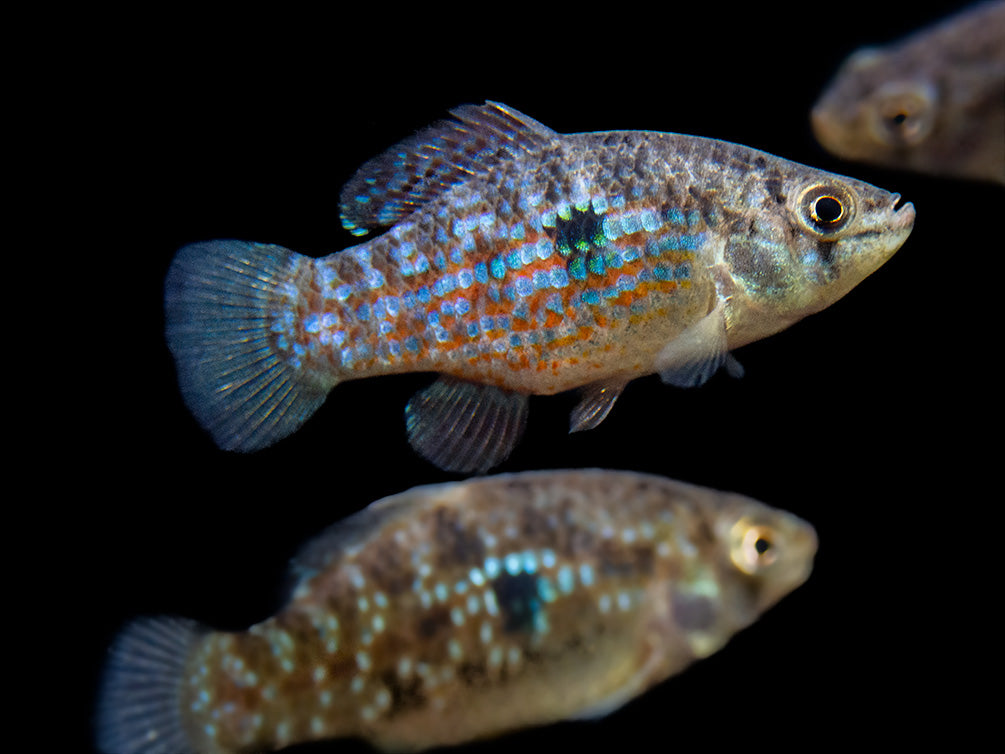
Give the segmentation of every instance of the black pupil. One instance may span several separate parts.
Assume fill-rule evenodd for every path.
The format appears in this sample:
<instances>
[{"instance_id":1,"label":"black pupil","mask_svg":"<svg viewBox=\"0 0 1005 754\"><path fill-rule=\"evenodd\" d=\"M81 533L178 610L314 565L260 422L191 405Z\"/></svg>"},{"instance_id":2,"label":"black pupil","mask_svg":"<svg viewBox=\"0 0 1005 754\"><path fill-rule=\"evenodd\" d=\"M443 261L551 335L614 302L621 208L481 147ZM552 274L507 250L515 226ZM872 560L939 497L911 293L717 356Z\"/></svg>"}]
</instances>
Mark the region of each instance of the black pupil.
<instances>
[{"instance_id":1,"label":"black pupil","mask_svg":"<svg viewBox=\"0 0 1005 754\"><path fill-rule=\"evenodd\" d=\"M908 117L906 113L900 112L895 115L891 118L892 122L896 125L902 125L906 121Z\"/></svg>"},{"instance_id":2,"label":"black pupil","mask_svg":"<svg viewBox=\"0 0 1005 754\"><path fill-rule=\"evenodd\" d=\"M817 219L822 222L827 223L833 223L841 217L842 211L842 206L839 201L829 196L825 196L818 199L814 208Z\"/></svg>"},{"instance_id":3,"label":"black pupil","mask_svg":"<svg viewBox=\"0 0 1005 754\"><path fill-rule=\"evenodd\" d=\"M764 538L759 538L754 542L754 547L758 554L762 555L770 549L771 545L770 541Z\"/></svg>"}]
</instances>

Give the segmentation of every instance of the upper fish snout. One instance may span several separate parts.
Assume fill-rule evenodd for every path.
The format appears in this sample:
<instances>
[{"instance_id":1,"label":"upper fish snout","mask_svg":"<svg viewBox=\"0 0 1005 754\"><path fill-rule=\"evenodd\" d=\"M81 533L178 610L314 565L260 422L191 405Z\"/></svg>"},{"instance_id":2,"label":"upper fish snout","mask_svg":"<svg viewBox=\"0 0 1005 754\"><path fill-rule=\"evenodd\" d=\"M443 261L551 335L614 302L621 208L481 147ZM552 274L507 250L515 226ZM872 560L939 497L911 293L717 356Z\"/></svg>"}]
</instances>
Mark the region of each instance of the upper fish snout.
<instances>
[{"instance_id":1,"label":"upper fish snout","mask_svg":"<svg viewBox=\"0 0 1005 754\"><path fill-rule=\"evenodd\" d=\"M902 229L912 227L915 220L915 209L912 202L902 202L900 193L894 193L893 196L892 210L893 228Z\"/></svg>"}]
</instances>

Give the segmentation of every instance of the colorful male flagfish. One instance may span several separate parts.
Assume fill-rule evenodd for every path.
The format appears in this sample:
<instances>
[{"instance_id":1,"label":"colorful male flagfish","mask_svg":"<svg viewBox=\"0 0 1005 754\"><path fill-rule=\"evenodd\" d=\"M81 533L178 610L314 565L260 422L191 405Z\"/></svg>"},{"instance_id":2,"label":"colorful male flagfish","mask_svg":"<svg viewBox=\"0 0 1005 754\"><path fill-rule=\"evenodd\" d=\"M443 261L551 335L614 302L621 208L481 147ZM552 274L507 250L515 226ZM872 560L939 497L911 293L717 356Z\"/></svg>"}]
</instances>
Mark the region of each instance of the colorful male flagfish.
<instances>
[{"instance_id":1,"label":"colorful male flagfish","mask_svg":"<svg viewBox=\"0 0 1005 754\"><path fill-rule=\"evenodd\" d=\"M278 246L234 241L199 242L179 250L166 280L167 341L176 359L181 389L189 408L222 448L249 452L269 445L299 428L338 382L400 372L437 371L443 376L412 399L406 410L409 441L418 452L444 469L483 472L508 456L526 426L527 396L582 388L583 396L570 419L573 432L599 425L630 379L656 372L674 386L699 385L726 361L729 350L774 333L837 300L892 256L913 228L914 207L879 189L730 143L684 135L635 131L560 135L501 103L458 107L452 120L438 123L363 166L342 192L342 223L356 234L391 225L380 237L323 258L312 259Z\"/></svg>"},{"instance_id":2,"label":"colorful male flagfish","mask_svg":"<svg viewBox=\"0 0 1005 754\"><path fill-rule=\"evenodd\" d=\"M856 52L846 61L812 110L812 122L817 138L825 148L844 158L932 174L971 178L1005 183L1005 1L981 3L886 47L867 47Z\"/></svg>"},{"instance_id":3,"label":"colorful male flagfish","mask_svg":"<svg viewBox=\"0 0 1005 754\"><path fill-rule=\"evenodd\" d=\"M582 470L521 473L418 488L380 501L335 526L308 545L293 564L297 582L290 602L275 616L242 632L214 632L182 619L150 618L128 626L113 647L98 712L98 743L107 754L217 754L271 750L302 741L359 736L385 751L410 751L461 742L562 719L603 715L724 645L732 636L809 577L817 543L813 527L796 517L743 497L631 472Z\"/></svg>"}]
</instances>

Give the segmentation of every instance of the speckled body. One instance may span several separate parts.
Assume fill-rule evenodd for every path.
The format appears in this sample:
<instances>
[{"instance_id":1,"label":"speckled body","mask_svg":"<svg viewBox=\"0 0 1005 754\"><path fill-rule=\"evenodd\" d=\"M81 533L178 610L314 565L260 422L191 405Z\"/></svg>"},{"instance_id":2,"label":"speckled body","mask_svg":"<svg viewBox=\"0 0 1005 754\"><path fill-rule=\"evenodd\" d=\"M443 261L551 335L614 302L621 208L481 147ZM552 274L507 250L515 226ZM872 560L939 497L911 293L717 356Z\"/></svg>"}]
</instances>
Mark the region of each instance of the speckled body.
<instances>
[{"instance_id":1,"label":"speckled body","mask_svg":"<svg viewBox=\"0 0 1005 754\"><path fill-rule=\"evenodd\" d=\"M269 750L300 741L358 735L384 750L415 750L474 739L533 724L603 714L718 648L760 613L807 578L817 541L811 527L797 518L742 497L630 472L561 471L525 473L415 489L376 503L311 542L294 564L299 579L290 602L279 614L241 633L194 633L185 655L176 698L188 750L210 753Z\"/></svg>"},{"instance_id":2,"label":"speckled body","mask_svg":"<svg viewBox=\"0 0 1005 754\"><path fill-rule=\"evenodd\" d=\"M675 386L697 386L726 361L727 351L776 332L836 301L889 258L912 231L915 209L888 192L734 144L687 135L632 131L561 135L500 104L460 107L457 120L438 124L363 166L342 194L343 223L357 234L392 225L382 236L317 260L280 247L226 240L194 244L179 251L165 284L167 331L186 402L223 448L258 450L297 429L338 382L393 373L432 370L469 387L433 389L428 411L421 402L410 404L410 440L418 451L446 469L480 472L504 458L522 430L526 396L582 387L591 396L571 424L578 430L599 424L628 380L656 372ZM460 467L451 463L464 449L431 447L422 437L449 434L459 421L470 421L470 435L490 435ZM500 396L500 389L523 396L523 402Z\"/></svg>"},{"instance_id":3,"label":"speckled body","mask_svg":"<svg viewBox=\"0 0 1005 754\"><path fill-rule=\"evenodd\" d=\"M1005 184L1005 1L981 2L951 17L885 47L870 47L857 51L842 66L813 109L812 118L815 133L823 146L840 157L931 174L993 181Z\"/></svg>"}]
</instances>

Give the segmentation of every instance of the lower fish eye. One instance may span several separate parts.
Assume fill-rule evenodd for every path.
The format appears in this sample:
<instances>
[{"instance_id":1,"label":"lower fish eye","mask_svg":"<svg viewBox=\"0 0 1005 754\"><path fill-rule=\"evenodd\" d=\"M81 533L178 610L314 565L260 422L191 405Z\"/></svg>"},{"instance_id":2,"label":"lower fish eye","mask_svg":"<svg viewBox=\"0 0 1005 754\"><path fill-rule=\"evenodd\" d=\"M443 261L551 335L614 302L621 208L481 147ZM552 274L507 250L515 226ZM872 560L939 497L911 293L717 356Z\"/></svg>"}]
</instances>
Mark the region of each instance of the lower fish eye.
<instances>
[{"instance_id":1,"label":"lower fish eye","mask_svg":"<svg viewBox=\"0 0 1005 754\"><path fill-rule=\"evenodd\" d=\"M844 207L840 200L833 196L825 195L818 198L812 205L811 215L815 223L826 225L831 225L840 221L844 214Z\"/></svg>"}]
</instances>

